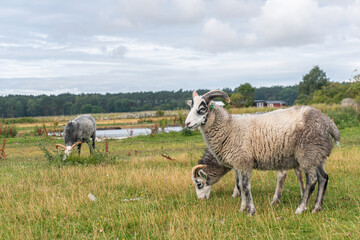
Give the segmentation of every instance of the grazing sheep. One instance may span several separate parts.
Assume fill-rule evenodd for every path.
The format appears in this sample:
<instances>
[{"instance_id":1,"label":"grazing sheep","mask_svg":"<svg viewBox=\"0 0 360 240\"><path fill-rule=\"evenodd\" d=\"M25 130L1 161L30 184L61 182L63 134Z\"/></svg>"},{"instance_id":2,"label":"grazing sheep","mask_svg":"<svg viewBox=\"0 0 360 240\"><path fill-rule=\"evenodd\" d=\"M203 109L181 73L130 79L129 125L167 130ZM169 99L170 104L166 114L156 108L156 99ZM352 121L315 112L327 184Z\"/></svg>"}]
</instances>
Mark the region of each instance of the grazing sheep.
<instances>
[{"instance_id":1,"label":"grazing sheep","mask_svg":"<svg viewBox=\"0 0 360 240\"><path fill-rule=\"evenodd\" d=\"M252 198L250 180L252 169L267 170L283 170L299 168L306 176L306 186L299 205L295 213L300 214L304 211L317 182L318 182L318 192L313 213L322 210L323 201L328 181L328 176L324 169L324 165L333 147L333 138L337 143L340 139L340 132L332 121L318 110L307 106L297 106L286 109L282 109L259 115L249 115L233 117L223 108L215 106L210 100L219 97L231 102L229 98L223 91L215 90L200 96L194 91L192 101L186 101L192 107L185 122L186 127L190 129L199 127L208 148L220 163L227 167L234 169L239 177L238 187L243 193L240 211L247 209L250 216L255 215L255 207Z\"/></svg>"},{"instance_id":2,"label":"grazing sheep","mask_svg":"<svg viewBox=\"0 0 360 240\"><path fill-rule=\"evenodd\" d=\"M86 115L81 115L74 119L68 122L64 129L63 135L64 135L65 146L60 144L56 144L56 148L60 147L64 149L65 151L64 161L69 154L72 149L76 146L78 146L78 152L80 155L81 148L81 144L85 142L88 143L90 142L90 139L92 139L92 148L89 149L91 154L94 147L95 150L96 127L96 122L94 118L89 114L84 114Z\"/></svg>"},{"instance_id":3,"label":"grazing sheep","mask_svg":"<svg viewBox=\"0 0 360 240\"><path fill-rule=\"evenodd\" d=\"M192 171L192 180L194 184L197 195L199 199L209 199L212 185L218 182L224 175L228 173L232 169L220 164L219 164L215 157L211 153L207 148L202 158L198 162L199 165L195 166ZM287 174L285 170L278 170L277 173L277 183L275 193L272 200L271 204L274 205L280 202L281 197L284 184ZM304 190L304 185L301 171L298 169L294 169L299 181L301 196ZM239 179L235 170L235 185L232 197L235 197L241 194L237 186Z\"/></svg>"}]
</instances>

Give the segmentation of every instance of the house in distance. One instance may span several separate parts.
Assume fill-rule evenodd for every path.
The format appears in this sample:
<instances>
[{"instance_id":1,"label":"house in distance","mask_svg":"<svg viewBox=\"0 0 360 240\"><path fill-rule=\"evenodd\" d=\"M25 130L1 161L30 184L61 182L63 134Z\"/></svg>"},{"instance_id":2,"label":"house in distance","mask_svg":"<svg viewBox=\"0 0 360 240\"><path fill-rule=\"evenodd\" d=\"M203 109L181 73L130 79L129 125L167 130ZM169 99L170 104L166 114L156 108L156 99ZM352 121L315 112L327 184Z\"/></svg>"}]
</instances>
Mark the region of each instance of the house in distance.
<instances>
[{"instance_id":1,"label":"house in distance","mask_svg":"<svg viewBox=\"0 0 360 240\"><path fill-rule=\"evenodd\" d=\"M286 106L286 102L284 101L274 101L258 100L254 100L254 106L259 107L284 107Z\"/></svg>"}]
</instances>

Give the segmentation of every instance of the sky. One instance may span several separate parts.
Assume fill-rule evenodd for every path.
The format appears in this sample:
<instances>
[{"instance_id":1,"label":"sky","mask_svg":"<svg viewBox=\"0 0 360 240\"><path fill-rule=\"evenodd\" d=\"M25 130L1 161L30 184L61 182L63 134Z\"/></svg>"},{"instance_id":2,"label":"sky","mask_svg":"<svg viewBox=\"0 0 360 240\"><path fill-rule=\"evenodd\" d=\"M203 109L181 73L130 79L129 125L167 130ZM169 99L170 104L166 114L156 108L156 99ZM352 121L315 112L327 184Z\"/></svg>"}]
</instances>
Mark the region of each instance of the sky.
<instances>
[{"instance_id":1,"label":"sky","mask_svg":"<svg viewBox=\"0 0 360 240\"><path fill-rule=\"evenodd\" d=\"M95 1L89 0L63 1L39 0L1 0L0 5L0 95L19 94L29 95L71 93L110 93L148 91L234 88L247 82L256 87L280 85L286 86L298 84L314 65L318 65L332 81L342 82L351 79L360 67L360 0L198 0L109 0Z\"/></svg>"}]
</instances>

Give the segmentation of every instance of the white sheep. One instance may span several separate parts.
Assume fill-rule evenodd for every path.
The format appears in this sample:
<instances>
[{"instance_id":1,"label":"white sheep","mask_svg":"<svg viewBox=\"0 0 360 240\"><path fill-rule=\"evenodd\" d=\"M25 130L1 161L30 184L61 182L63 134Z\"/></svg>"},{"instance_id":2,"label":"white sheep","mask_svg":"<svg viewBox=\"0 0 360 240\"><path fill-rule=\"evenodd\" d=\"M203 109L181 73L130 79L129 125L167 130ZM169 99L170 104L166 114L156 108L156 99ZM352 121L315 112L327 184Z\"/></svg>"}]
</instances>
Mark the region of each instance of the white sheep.
<instances>
[{"instance_id":1,"label":"white sheep","mask_svg":"<svg viewBox=\"0 0 360 240\"><path fill-rule=\"evenodd\" d=\"M197 195L199 199L209 199L212 185L218 182L224 175L228 173L232 169L220 164L219 164L217 160L211 153L207 148L202 157L198 162L198 165L192 169L192 180L194 184ZM272 200L271 204L274 205L280 202L284 185L287 175L286 170L277 170L277 181L275 193ZM304 190L304 186L302 174L299 169L294 169L299 182L301 196ZM232 197L235 197L241 194L240 190L238 187L239 177L235 172L235 186L233 192Z\"/></svg>"},{"instance_id":2,"label":"white sheep","mask_svg":"<svg viewBox=\"0 0 360 240\"><path fill-rule=\"evenodd\" d=\"M337 143L340 139L340 132L332 121L318 110L307 106L297 106L286 109L282 109L259 115L251 115L232 117L225 109L215 106L210 100L219 97L231 102L229 98L223 91L215 90L200 96L194 91L192 101L187 101L191 108L184 125L190 129L199 127L208 148L220 163L229 168L234 168L239 177L239 188L243 193L240 211L247 209L250 216L255 215L255 207L252 198L250 180L252 169L267 170L283 170L299 168L306 174L306 186L299 205L295 213L300 214L304 211L317 182L318 182L318 192L313 213L322 210L323 201L328 181L328 176L324 169L324 165L333 147L332 137Z\"/></svg>"}]
</instances>

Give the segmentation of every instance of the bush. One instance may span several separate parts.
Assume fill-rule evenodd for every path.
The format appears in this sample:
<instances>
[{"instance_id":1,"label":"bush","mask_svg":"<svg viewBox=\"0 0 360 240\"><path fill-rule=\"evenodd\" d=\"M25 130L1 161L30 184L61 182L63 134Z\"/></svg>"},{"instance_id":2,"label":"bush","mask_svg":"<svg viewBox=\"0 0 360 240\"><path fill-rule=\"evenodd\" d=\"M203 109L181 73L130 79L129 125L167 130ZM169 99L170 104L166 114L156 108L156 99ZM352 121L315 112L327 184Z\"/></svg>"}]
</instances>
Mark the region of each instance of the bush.
<instances>
[{"instance_id":1,"label":"bush","mask_svg":"<svg viewBox=\"0 0 360 240\"><path fill-rule=\"evenodd\" d=\"M36 126L32 129L34 130L32 131L35 136L48 136L48 131L46 127L45 122L42 127Z\"/></svg>"},{"instance_id":2,"label":"bush","mask_svg":"<svg viewBox=\"0 0 360 240\"><path fill-rule=\"evenodd\" d=\"M21 117L23 118L18 118L2 119L0 121L3 122L5 124L9 124L26 123L34 123L38 122L38 120L34 118L28 117Z\"/></svg>"},{"instance_id":3,"label":"bush","mask_svg":"<svg viewBox=\"0 0 360 240\"><path fill-rule=\"evenodd\" d=\"M183 128L182 131L182 135L186 136L190 136L194 135L194 131L192 130L187 129L189 128Z\"/></svg>"},{"instance_id":4,"label":"bush","mask_svg":"<svg viewBox=\"0 0 360 240\"><path fill-rule=\"evenodd\" d=\"M163 117L165 115L164 111L160 110L159 109L156 113L156 116L159 117Z\"/></svg>"},{"instance_id":5,"label":"bush","mask_svg":"<svg viewBox=\"0 0 360 240\"><path fill-rule=\"evenodd\" d=\"M114 158L109 156L107 152L96 149L92 149L92 153L89 157L84 157L80 155L78 155L77 150L73 150L68 157L64 160L64 151L60 150L56 150L50 151L41 143L40 142L39 146L48 162L50 164L58 166L73 165L97 165L102 164L113 163L114 162ZM89 149L93 147L89 144L88 143Z\"/></svg>"},{"instance_id":6,"label":"bush","mask_svg":"<svg viewBox=\"0 0 360 240\"><path fill-rule=\"evenodd\" d=\"M338 106L339 107L323 107L322 106L321 111L334 121L338 128L342 129L350 127L354 127L359 126L360 114L355 108L349 107L342 107Z\"/></svg>"},{"instance_id":7,"label":"bush","mask_svg":"<svg viewBox=\"0 0 360 240\"><path fill-rule=\"evenodd\" d=\"M2 123L0 123L0 136L3 136L7 138L10 137L16 137L17 133L18 132L16 127L14 125L10 126L8 126L2 127Z\"/></svg>"}]
</instances>

